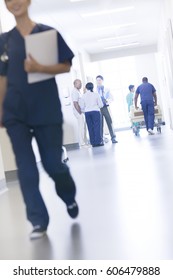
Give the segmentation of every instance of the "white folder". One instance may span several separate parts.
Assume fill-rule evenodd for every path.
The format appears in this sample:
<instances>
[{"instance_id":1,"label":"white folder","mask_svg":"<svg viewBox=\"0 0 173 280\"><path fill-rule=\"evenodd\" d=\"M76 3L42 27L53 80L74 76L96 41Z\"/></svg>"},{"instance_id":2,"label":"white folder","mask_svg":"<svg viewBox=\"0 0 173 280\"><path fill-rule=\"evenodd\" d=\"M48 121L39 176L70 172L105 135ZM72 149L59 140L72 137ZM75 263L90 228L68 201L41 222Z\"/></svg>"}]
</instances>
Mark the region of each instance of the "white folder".
<instances>
[{"instance_id":1,"label":"white folder","mask_svg":"<svg viewBox=\"0 0 173 280\"><path fill-rule=\"evenodd\" d=\"M47 30L49 31L45 31L25 36L25 43L26 55L31 54L36 61L43 65L53 65L58 63L58 56L57 35L57 31L55 30ZM28 83L32 83L41 81L49 79L55 76L56 75L51 74L39 73L28 73Z\"/></svg>"}]
</instances>

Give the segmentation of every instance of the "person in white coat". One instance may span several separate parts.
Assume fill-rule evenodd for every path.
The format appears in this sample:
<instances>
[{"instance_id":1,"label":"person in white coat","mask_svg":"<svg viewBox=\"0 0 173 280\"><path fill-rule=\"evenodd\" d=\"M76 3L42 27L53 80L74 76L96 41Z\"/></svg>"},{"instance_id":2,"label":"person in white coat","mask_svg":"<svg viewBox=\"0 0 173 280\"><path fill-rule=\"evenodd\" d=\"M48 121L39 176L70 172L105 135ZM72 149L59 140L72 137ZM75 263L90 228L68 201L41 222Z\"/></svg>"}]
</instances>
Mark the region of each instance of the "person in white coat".
<instances>
[{"instance_id":1,"label":"person in white coat","mask_svg":"<svg viewBox=\"0 0 173 280\"><path fill-rule=\"evenodd\" d=\"M80 91L82 86L82 83L80 79L75 79L73 85L74 83L74 87L71 94L71 95L73 103L73 112L75 117L76 117L78 124L78 137L79 145L80 147L84 146L88 144L86 133L86 125L85 116L81 109L80 104L80 100L81 102L82 95Z\"/></svg>"},{"instance_id":2,"label":"person in white coat","mask_svg":"<svg viewBox=\"0 0 173 280\"><path fill-rule=\"evenodd\" d=\"M92 146L93 147L97 147L102 146L104 145L102 141L101 132L101 117L100 108L104 107L103 106L103 103L98 93L94 92L93 90L94 86L93 83L89 82L90 83L87 83L85 87L86 89L84 96L83 94L82 102L82 106L84 110L85 114L86 121L89 133L90 143Z\"/></svg>"}]
</instances>

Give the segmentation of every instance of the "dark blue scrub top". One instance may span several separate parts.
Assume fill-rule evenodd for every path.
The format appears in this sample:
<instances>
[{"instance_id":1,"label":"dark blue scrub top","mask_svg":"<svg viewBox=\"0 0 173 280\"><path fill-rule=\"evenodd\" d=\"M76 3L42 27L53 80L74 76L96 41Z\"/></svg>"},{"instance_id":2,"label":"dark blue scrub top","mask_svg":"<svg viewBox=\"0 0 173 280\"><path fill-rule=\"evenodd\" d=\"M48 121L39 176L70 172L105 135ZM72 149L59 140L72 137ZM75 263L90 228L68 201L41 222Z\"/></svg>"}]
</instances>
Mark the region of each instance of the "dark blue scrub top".
<instances>
[{"instance_id":1,"label":"dark blue scrub top","mask_svg":"<svg viewBox=\"0 0 173 280\"><path fill-rule=\"evenodd\" d=\"M0 75L7 76L8 85L3 107L3 124L6 126L16 121L24 122L29 125L45 125L62 123L62 117L61 106L58 94L57 84L54 78L32 84L28 84L27 79L27 74L24 69L24 61L26 57L25 46L24 39L16 28L14 28L10 31L0 35L0 57L4 52L4 44L7 43L8 55L9 59L8 63L5 63L0 60ZM58 51L58 56L60 64L67 61L71 62L74 55L61 36L57 31ZM37 24L32 31L32 34L53 29L54 28L41 24Z\"/></svg>"},{"instance_id":2,"label":"dark blue scrub top","mask_svg":"<svg viewBox=\"0 0 173 280\"><path fill-rule=\"evenodd\" d=\"M141 99L141 103L143 101L153 101L154 103L153 98L153 93L157 91L156 90L152 84L148 83L143 83L136 89L136 93L139 94L140 94Z\"/></svg>"}]
</instances>

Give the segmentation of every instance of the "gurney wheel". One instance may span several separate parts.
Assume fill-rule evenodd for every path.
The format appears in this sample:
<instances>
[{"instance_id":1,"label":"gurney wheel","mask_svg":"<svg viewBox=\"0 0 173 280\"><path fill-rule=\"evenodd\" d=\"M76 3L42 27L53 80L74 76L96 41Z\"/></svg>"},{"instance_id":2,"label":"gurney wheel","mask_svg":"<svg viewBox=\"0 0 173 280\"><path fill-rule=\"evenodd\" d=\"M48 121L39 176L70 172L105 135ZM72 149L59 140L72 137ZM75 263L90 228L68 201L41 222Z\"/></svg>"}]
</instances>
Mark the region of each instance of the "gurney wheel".
<instances>
[{"instance_id":1,"label":"gurney wheel","mask_svg":"<svg viewBox=\"0 0 173 280\"><path fill-rule=\"evenodd\" d=\"M140 128L135 126L134 128L133 126L133 133L136 135L134 136L139 136L140 130Z\"/></svg>"},{"instance_id":2,"label":"gurney wheel","mask_svg":"<svg viewBox=\"0 0 173 280\"><path fill-rule=\"evenodd\" d=\"M161 133L161 127L157 127L158 134L159 133Z\"/></svg>"},{"instance_id":3,"label":"gurney wheel","mask_svg":"<svg viewBox=\"0 0 173 280\"><path fill-rule=\"evenodd\" d=\"M63 161L65 164L68 160L69 162L69 158L68 157L64 159Z\"/></svg>"}]
</instances>

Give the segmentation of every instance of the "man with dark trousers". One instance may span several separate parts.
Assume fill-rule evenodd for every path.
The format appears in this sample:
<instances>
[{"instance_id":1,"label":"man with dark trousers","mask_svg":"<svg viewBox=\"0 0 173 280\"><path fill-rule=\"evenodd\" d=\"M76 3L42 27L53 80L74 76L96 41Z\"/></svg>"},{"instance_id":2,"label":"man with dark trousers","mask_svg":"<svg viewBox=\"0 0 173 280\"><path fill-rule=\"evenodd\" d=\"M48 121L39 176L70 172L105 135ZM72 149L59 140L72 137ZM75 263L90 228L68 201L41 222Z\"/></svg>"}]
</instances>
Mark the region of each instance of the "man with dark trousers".
<instances>
[{"instance_id":1,"label":"man with dark trousers","mask_svg":"<svg viewBox=\"0 0 173 280\"><path fill-rule=\"evenodd\" d=\"M143 110L146 127L147 130L149 135L153 135L154 134L153 130L154 126L154 106L157 106L157 99L156 90L153 85L148 82L148 78L146 77L145 76L142 80L142 84L137 87L135 97L134 99L135 103L135 108L138 109L137 104L137 102L139 94L140 94L142 110Z\"/></svg>"},{"instance_id":2,"label":"man with dark trousers","mask_svg":"<svg viewBox=\"0 0 173 280\"><path fill-rule=\"evenodd\" d=\"M97 90L101 98L103 103L103 107L100 109L101 113L101 135L103 140L103 118L104 118L107 124L111 138L112 143L118 143L117 139L116 141L116 136L113 129L112 120L111 116L108 109L109 105L109 100L111 99L111 95L109 89L105 88L103 84L103 76L99 75L96 78L97 86Z\"/></svg>"}]
</instances>

